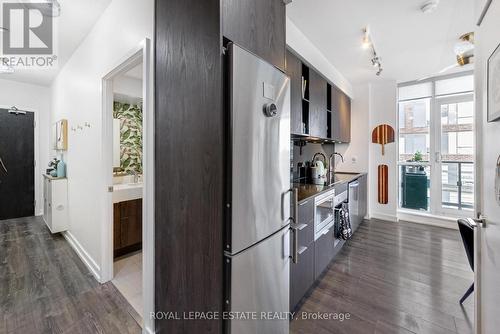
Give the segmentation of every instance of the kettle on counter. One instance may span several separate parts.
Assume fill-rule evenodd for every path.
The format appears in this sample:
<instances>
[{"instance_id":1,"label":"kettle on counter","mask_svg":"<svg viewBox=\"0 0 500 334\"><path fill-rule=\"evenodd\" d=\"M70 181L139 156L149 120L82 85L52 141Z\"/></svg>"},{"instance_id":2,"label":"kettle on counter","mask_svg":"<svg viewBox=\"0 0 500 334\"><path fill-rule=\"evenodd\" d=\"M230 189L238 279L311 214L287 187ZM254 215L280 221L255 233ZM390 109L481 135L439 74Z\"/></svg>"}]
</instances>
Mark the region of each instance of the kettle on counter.
<instances>
[{"instance_id":1,"label":"kettle on counter","mask_svg":"<svg viewBox=\"0 0 500 334\"><path fill-rule=\"evenodd\" d=\"M313 162L311 169L311 175L313 184L324 184L326 181L326 170L324 165L322 161L318 160L317 160Z\"/></svg>"}]
</instances>

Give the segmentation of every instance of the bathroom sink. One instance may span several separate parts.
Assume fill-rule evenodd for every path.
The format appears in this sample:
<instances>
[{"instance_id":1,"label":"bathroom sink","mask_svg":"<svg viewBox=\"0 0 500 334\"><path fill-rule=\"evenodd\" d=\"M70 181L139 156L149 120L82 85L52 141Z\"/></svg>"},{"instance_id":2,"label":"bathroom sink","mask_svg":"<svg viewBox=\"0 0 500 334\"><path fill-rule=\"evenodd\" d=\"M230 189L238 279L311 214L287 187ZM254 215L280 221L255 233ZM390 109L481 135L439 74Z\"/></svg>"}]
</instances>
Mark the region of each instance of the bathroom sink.
<instances>
[{"instance_id":1,"label":"bathroom sink","mask_svg":"<svg viewBox=\"0 0 500 334\"><path fill-rule=\"evenodd\" d=\"M115 184L113 187L113 203L117 203L130 200L141 199L143 196L143 183L142 182L138 183L129 183Z\"/></svg>"}]
</instances>

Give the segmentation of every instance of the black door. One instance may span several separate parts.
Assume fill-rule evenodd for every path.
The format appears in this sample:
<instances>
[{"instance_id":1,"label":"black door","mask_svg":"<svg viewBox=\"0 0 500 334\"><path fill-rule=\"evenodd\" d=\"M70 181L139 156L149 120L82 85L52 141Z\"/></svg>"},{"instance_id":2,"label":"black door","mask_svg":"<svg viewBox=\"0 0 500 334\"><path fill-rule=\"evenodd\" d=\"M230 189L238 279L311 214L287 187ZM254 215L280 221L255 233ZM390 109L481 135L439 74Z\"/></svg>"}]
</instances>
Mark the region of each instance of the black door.
<instances>
[{"instance_id":1,"label":"black door","mask_svg":"<svg viewBox=\"0 0 500 334\"><path fill-rule=\"evenodd\" d=\"M22 217L34 216L34 116L33 112L14 114L5 109L0 109L0 216L0 220Z\"/></svg>"}]
</instances>

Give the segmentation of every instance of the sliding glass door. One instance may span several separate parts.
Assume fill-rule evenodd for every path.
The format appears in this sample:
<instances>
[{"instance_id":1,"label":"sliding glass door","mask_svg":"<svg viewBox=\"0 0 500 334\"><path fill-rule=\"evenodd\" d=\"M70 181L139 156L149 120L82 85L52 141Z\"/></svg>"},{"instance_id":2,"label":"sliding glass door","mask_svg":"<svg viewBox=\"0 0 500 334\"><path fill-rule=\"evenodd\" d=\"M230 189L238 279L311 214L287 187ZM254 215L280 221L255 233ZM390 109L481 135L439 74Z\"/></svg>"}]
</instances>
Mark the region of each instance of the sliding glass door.
<instances>
[{"instance_id":1,"label":"sliding glass door","mask_svg":"<svg viewBox=\"0 0 500 334\"><path fill-rule=\"evenodd\" d=\"M452 216L472 214L474 205L474 139L473 117L474 113L473 90L473 78L471 74L434 79L423 82L399 85L399 118L398 130L399 152L398 172L399 176L399 209L424 212L444 216Z\"/></svg>"}]
</instances>

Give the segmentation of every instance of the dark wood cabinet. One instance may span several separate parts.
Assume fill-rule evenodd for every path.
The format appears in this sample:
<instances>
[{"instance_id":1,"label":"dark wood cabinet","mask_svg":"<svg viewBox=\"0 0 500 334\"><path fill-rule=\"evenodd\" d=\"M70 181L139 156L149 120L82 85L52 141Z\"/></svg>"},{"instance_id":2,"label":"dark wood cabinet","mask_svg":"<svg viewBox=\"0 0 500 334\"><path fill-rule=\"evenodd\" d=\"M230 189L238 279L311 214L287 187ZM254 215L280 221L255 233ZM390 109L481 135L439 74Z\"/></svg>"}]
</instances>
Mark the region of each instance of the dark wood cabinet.
<instances>
[{"instance_id":1,"label":"dark wood cabinet","mask_svg":"<svg viewBox=\"0 0 500 334\"><path fill-rule=\"evenodd\" d=\"M337 142L345 143L350 142L351 132L351 100L348 95L335 86L332 86L332 105L331 130L331 139Z\"/></svg>"},{"instance_id":2,"label":"dark wood cabinet","mask_svg":"<svg viewBox=\"0 0 500 334\"><path fill-rule=\"evenodd\" d=\"M303 121L302 108L302 63L300 59L294 54L289 50L287 50L286 57L286 72L290 77L291 101L291 134L297 134L302 135L304 130L302 125Z\"/></svg>"},{"instance_id":3,"label":"dark wood cabinet","mask_svg":"<svg viewBox=\"0 0 500 334\"><path fill-rule=\"evenodd\" d=\"M315 71L309 68L309 75L310 83L309 92L310 96L309 103L309 125L310 129L309 134L314 137L321 138L327 138L327 94L326 90L327 84L326 80L319 74Z\"/></svg>"},{"instance_id":4,"label":"dark wood cabinet","mask_svg":"<svg viewBox=\"0 0 500 334\"><path fill-rule=\"evenodd\" d=\"M286 29L286 14L285 3L281 0L222 0L222 30L225 37L244 48L254 53L270 63L285 71Z\"/></svg>"},{"instance_id":5,"label":"dark wood cabinet","mask_svg":"<svg viewBox=\"0 0 500 334\"><path fill-rule=\"evenodd\" d=\"M142 199L135 200L127 201L114 204L114 238L113 236L114 244L114 256L118 257L137 250L141 249L142 245Z\"/></svg>"}]
</instances>

